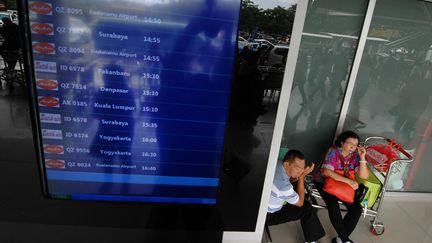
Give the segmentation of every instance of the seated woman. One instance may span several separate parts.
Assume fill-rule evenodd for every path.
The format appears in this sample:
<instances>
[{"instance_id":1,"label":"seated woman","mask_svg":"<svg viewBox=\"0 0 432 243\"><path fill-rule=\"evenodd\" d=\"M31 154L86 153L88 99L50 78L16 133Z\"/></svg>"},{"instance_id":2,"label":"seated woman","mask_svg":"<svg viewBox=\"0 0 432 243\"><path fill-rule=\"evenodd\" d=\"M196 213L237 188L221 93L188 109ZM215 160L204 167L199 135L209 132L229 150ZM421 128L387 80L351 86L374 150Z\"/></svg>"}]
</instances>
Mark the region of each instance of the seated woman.
<instances>
[{"instance_id":1,"label":"seated woman","mask_svg":"<svg viewBox=\"0 0 432 243\"><path fill-rule=\"evenodd\" d=\"M334 228L339 235L331 241L338 243L354 242L348 238L354 230L362 213L362 206L361 206L358 192L359 186L355 179L348 177L350 173L356 172L360 178L365 179L369 178L369 172L365 158L366 152L365 148L359 145L359 136L355 133L351 131L345 131L338 136L333 146L329 149L323 162L314 177L314 182L316 187L320 193L327 206L330 220ZM327 192L323 191L323 183L325 178L330 178L348 184L356 192L352 203L342 201L348 210L347 214L342 219L342 217L337 197ZM342 175L336 173L336 170L345 172Z\"/></svg>"}]
</instances>

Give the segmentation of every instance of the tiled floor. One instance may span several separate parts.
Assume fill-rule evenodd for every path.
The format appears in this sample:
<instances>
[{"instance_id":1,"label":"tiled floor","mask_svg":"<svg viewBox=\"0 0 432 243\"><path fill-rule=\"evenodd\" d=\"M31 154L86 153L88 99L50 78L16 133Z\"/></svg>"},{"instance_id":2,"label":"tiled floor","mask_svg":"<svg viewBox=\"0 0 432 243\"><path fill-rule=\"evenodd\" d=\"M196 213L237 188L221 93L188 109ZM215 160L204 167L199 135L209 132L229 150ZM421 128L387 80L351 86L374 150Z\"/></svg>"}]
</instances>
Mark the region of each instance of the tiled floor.
<instances>
[{"instance_id":1,"label":"tiled floor","mask_svg":"<svg viewBox=\"0 0 432 243\"><path fill-rule=\"evenodd\" d=\"M382 221L385 225L385 231L383 235L377 236L372 235L370 229L370 218L361 218L356 229L351 236L352 240L357 243L366 243L370 242L385 243L428 243L432 242L432 197L406 197L394 196L392 195L385 198L381 212L382 214ZM302 230L299 222L292 222L284 224L269 227L273 238L273 243L290 243L303 242ZM318 213L320 219L326 231L327 235L317 242L324 243L331 242L331 239L337 235L331 224L326 210L322 209ZM266 242L264 238L262 242Z\"/></svg>"}]
</instances>

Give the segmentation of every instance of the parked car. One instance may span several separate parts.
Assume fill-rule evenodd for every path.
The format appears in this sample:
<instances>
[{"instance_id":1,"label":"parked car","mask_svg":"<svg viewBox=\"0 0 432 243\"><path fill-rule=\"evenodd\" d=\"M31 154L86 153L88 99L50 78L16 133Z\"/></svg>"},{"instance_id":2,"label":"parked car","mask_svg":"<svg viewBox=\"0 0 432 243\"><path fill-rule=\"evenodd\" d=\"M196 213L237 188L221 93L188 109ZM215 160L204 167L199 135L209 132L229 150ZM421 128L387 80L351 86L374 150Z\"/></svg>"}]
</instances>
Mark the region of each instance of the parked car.
<instances>
[{"instance_id":1,"label":"parked car","mask_svg":"<svg viewBox=\"0 0 432 243\"><path fill-rule=\"evenodd\" d=\"M244 47L249 45L249 42L244 38L240 36L238 36L238 48L240 51L243 50Z\"/></svg>"},{"instance_id":2,"label":"parked car","mask_svg":"<svg viewBox=\"0 0 432 243\"><path fill-rule=\"evenodd\" d=\"M274 45L276 46L271 46L267 51L266 58L267 56L267 61L266 65L268 66L275 67L281 67L285 66L286 58L288 54L289 48L289 46L283 45Z\"/></svg>"},{"instance_id":3,"label":"parked car","mask_svg":"<svg viewBox=\"0 0 432 243\"><path fill-rule=\"evenodd\" d=\"M252 51L258 51L259 48L264 48L262 49L266 50L274 45L269 42L269 41L262 39L255 39L258 41L254 41L250 42L248 41L244 38L240 36L238 36L238 47L241 52L246 45Z\"/></svg>"},{"instance_id":4,"label":"parked car","mask_svg":"<svg viewBox=\"0 0 432 243\"><path fill-rule=\"evenodd\" d=\"M260 44L255 42L240 41L240 38L238 42L238 47L241 52L246 45L251 51L257 51L260 46Z\"/></svg>"},{"instance_id":5,"label":"parked car","mask_svg":"<svg viewBox=\"0 0 432 243\"><path fill-rule=\"evenodd\" d=\"M12 22L18 25L19 24L18 19L18 14L17 10L7 10L7 12L9 12L11 14Z\"/></svg>"},{"instance_id":6,"label":"parked car","mask_svg":"<svg viewBox=\"0 0 432 243\"><path fill-rule=\"evenodd\" d=\"M258 51L258 49L260 46L260 44L256 42L250 42L249 45L252 51Z\"/></svg>"},{"instance_id":7,"label":"parked car","mask_svg":"<svg viewBox=\"0 0 432 243\"><path fill-rule=\"evenodd\" d=\"M263 46L270 47L275 45L271 42L265 39L255 39L254 42L259 43L260 46Z\"/></svg>"},{"instance_id":8,"label":"parked car","mask_svg":"<svg viewBox=\"0 0 432 243\"><path fill-rule=\"evenodd\" d=\"M4 11L3 11L1 12L0 13L0 27L4 26L3 25L3 23L2 19L6 17L10 19L12 22L14 19L12 13Z\"/></svg>"}]
</instances>

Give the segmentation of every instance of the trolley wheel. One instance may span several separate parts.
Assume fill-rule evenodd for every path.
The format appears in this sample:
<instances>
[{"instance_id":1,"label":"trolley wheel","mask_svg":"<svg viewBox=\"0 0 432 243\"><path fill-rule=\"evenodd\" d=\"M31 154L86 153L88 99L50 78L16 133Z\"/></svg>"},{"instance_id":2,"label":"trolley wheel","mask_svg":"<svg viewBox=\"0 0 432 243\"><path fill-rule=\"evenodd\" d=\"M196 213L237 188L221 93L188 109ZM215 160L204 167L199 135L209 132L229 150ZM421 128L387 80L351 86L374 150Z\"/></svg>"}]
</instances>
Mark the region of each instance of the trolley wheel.
<instances>
[{"instance_id":1,"label":"trolley wheel","mask_svg":"<svg viewBox=\"0 0 432 243\"><path fill-rule=\"evenodd\" d=\"M377 223L379 224L374 225L373 224L370 228L372 234L378 236L382 235L384 233L385 229L384 225L381 223Z\"/></svg>"}]
</instances>

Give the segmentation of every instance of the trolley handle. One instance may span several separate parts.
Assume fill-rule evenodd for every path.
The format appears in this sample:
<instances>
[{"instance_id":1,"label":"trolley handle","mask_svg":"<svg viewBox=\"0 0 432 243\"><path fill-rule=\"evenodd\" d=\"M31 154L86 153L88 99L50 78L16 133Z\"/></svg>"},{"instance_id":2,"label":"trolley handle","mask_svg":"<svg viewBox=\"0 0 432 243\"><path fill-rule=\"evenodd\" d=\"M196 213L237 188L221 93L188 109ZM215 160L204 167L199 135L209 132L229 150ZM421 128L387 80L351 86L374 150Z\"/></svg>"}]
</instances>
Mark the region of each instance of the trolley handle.
<instances>
[{"instance_id":1,"label":"trolley handle","mask_svg":"<svg viewBox=\"0 0 432 243\"><path fill-rule=\"evenodd\" d=\"M390 139L387 139L386 137L386 141L389 142L390 145L395 148L400 152L406 156L407 158L411 160L412 158L412 156L402 148L401 144L397 144L394 140Z\"/></svg>"},{"instance_id":2,"label":"trolley handle","mask_svg":"<svg viewBox=\"0 0 432 243\"><path fill-rule=\"evenodd\" d=\"M396 143L395 140L390 139L383 137L375 136L373 137L368 137L365 141L364 143L367 144L369 140L378 139L379 139L383 140L387 142L408 158L408 160L412 160L412 155L411 155L403 149L401 145Z\"/></svg>"}]
</instances>

